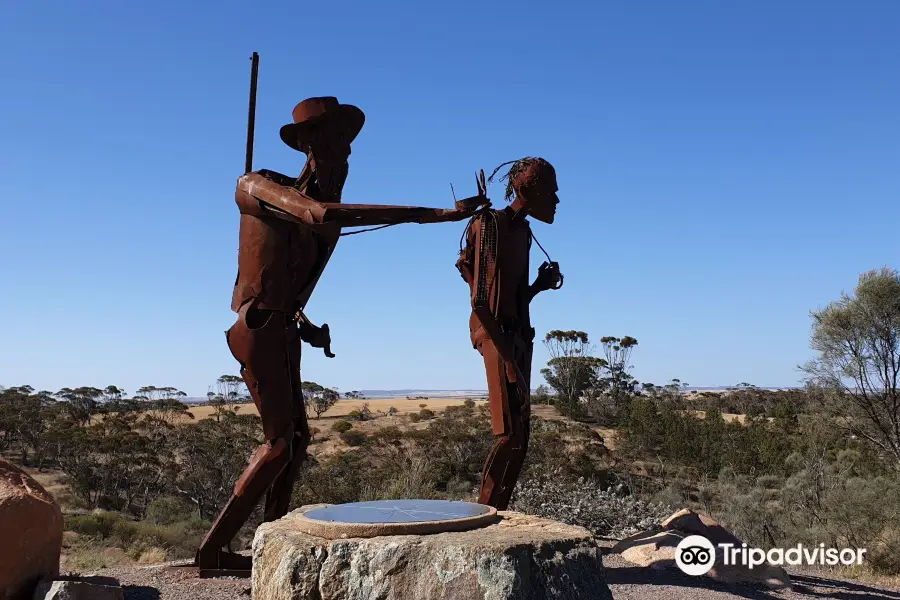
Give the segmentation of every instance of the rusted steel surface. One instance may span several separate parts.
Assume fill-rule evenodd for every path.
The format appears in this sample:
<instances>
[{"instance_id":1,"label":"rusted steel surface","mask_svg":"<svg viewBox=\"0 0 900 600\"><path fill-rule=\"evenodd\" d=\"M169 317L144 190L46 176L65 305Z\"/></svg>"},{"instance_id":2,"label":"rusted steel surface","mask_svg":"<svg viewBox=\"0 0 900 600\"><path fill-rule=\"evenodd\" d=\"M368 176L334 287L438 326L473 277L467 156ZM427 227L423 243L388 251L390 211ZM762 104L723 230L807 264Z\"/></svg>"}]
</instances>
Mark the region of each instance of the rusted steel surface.
<instances>
[{"instance_id":1,"label":"rusted steel surface","mask_svg":"<svg viewBox=\"0 0 900 600\"><path fill-rule=\"evenodd\" d=\"M349 204L341 202L318 202L290 186L290 178L272 171L244 174L238 181L238 193L248 195L260 203L260 211L276 209L293 217L299 222L311 226L334 224L345 227L408 223L431 223L464 220L488 200L483 195L466 199L460 208L446 209L411 206L364 204Z\"/></svg>"},{"instance_id":2,"label":"rusted steel surface","mask_svg":"<svg viewBox=\"0 0 900 600\"><path fill-rule=\"evenodd\" d=\"M540 266L537 279L529 284L529 255L533 235L526 217L530 216L546 223L553 223L558 200L555 171L549 163L540 158L525 158L513 163L504 179L509 180L506 197L512 203L503 210L483 210L471 220L467 228L456 266L470 288L472 309L469 324L472 345L483 357L486 372L494 443L484 464L479 502L502 510L506 509L522 468L528 446L530 423L530 377L535 331L530 324L530 303L539 292L561 287L562 277L557 264L549 260Z\"/></svg>"},{"instance_id":3,"label":"rusted steel surface","mask_svg":"<svg viewBox=\"0 0 900 600\"><path fill-rule=\"evenodd\" d=\"M294 482L303 463L311 437L301 390L300 368L302 341L332 357L328 324L316 327L303 311L334 251L343 227L457 221L471 217L479 206L490 206L487 198L480 194L478 200L456 209L398 206L343 204L340 200L349 169L350 144L361 130L365 117L359 108L339 103L333 96L306 99L294 108L293 121L280 129L282 141L305 155L305 163L297 179L265 169L239 177L235 197L240 213L238 268L231 306L238 316L225 337L260 415L266 443L257 449L235 486L233 494L196 552L195 564L202 572L249 571L251 559L224 550L247 520L260 499L265 496L264 521L276 520L287 513Z\"/></svg>"},{"instance_id":4,"label":"rusted steel surface","mask_svg":"<svg viewBox=\"0 0 900 600\"><path fill-rule=\"evenodd\" d=\"M251 77L248 116L248 122L247 143L245 159L245 172L252 172L255 126L255 120L259 56L257 52L253 52L251 59Z\"/></svg>"}]
</instances>

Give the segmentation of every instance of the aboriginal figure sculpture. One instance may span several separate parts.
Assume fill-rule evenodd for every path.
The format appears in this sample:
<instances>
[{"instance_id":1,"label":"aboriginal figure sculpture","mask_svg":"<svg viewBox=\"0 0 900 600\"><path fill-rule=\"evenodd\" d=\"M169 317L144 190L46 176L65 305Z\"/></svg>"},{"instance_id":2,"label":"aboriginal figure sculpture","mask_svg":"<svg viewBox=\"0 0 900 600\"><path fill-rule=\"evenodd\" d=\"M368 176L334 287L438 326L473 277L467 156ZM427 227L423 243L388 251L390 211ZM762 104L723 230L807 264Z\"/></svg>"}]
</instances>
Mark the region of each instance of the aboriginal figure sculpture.
<instances>
[{"instance_id":1,"label":"aboriginal figure sculpture","mask_svg":"<svg viewBox=\"0 0 900 600\"><path fill-rule=\"evenodd\" d=\"M523 465L529 441L531 364L535 331L530 324L530 303L539 292L561 287L563 279L557 263L549 261L542 264L533 283L529 283L529 254L533 235L526 217L531 216L546 223L553 223L558 200L555 170L546 160L528 157L514 162L503 179L507 179L506 198L512 204L501 210L483 209L471 219L465 232L457 267L470 288L472 309L469 323L471 342L483 357L487 378L492 429L495 440L483 468L479 502L502 510L506 509ZM504 166L511 163L506 163L495 170L490 179Z\"/></svg>"},{"instance_id":2,"label":"aboriginal figure sculpture","mask_svg":"<svg viewBox=\"0 0 900 600\"><path fill-rule=\"evenodd\" d=\"M341 204L352 142L363 127L365 116L358 107L339 103L335 97L315 97L300 102L293 111L293 122L281 128L281 140L305 155L306 163L297 179L266 170L247 173L239 178L235 198L240 211L238 270L231 306L238 316L234 324L226 333L227 343L258 410L266 442L254 453L234 488L233 494L199 547L194 561L200 572L239 571L249 574L251 558L225 550L265 494L264 519L268 522L286 515L296 477L304 459L311 436L301 392L300 362L302 341L332 356L329 325L315 326L304 314L305 307L334 250L345 226L433 223L466 219L474 214L476 205L488 203L486 198L473 197L465 207L455 209Z\"/></svg>"}]
</instances>

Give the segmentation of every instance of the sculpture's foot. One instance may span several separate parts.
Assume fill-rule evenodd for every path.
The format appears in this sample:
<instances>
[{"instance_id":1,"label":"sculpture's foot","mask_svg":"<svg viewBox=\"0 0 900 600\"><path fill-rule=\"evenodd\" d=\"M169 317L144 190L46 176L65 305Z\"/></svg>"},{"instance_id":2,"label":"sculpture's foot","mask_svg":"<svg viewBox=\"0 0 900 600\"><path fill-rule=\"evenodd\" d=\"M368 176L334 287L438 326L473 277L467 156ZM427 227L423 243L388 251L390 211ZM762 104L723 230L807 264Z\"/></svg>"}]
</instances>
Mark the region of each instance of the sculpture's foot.
<instances>
[{"instance_id":1,"label":"sculpture's foot","mask_svg":"<svg viewBox=\"0 0 900 600\"><path fill-rule=\"evenodd\" d=\"M221 550L213 552L205 552L201 555L199 551L194 562L199 571L199 577L204 578L228 576L250 578L252 570L252 561L251 557Z\"/></svg>"}]
</instances>

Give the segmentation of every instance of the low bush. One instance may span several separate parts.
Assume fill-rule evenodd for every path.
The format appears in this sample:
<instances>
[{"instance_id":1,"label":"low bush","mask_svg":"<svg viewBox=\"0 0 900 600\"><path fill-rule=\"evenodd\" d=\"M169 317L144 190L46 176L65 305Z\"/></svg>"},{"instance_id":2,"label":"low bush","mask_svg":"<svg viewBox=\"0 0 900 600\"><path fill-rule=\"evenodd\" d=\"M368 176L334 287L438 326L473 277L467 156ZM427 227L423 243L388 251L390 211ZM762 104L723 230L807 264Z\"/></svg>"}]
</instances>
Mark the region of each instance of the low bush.
<instances>
[{"instance_id":1,"label":"low bush","mask_svg":"<svg viewBox=\"0 0 900 600\"><path fill-rule=\"evenodd\" d=\"M517 485L511 504L511 509L587 528L596 535L622 538L657 526L662 519L674 512L672 507L643 501L633 496L624 494L622 488L610 490L603 483L596 480L581 478L574 480L566 478L558 472L543 474L525 479Z\"/></svg>"},{"instance_id":2,"label":"low bush","mask_svg":"<svg viewBox=\"0 0 900 600\"><path fill-rule=\"evenodd\" d=\"M66 517L66 528L103 545L122 548L132 558L136 560L142 555L149 552L158 553L161 549L170 558L183 558L191 556L199 545L210 525L208 522L196 519L174 522L164 525L155 524L148 521L134 521L118 513L102 511L95 511L86 515L74 515Z\"/></svg>"},{"instance_id":3,"label":"low bush","mask_svg":"<svg viewBox=\"0 0 900 600\"><path fill-rule=\"evenodd\" d=\"M195 516L197 511L195 506L181 499L170 496L164 496L153 501L148 505L146 519L150 523L158 525L169 525L176 522L188 520Z\"/></svg>"},{"instance_id":4,"label":"low bush","mask_svg":"<svg viewBox=\"0 0 900 600\"><path fill-rule=\"evenodd\" d=\"M343 433L350 430L352 428L352 424L345 420L338 420L332 424L331 429L339 433Z\"/></svg>"},{"instance_id":5,"label":"low bush","mask_svg":"<svg viewBox=\"0 0 900 600\"><path fill-rule=\"evenodd\" d=\"M340 434L340 438L349 446L354 447L364 444L367 440L367 436L362 432L355 430L347 430Z\"/></svg>"}]
</instances>

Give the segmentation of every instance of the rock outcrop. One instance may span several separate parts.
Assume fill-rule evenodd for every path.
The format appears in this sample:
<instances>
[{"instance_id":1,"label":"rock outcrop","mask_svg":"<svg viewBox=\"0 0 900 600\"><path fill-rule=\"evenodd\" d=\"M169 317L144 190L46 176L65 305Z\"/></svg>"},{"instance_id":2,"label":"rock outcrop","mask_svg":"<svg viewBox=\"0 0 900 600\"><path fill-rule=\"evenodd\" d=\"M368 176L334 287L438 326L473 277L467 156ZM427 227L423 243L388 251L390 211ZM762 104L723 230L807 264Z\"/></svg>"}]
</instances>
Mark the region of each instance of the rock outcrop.
<instances>
[{"instance_id":1,"label":"rock outcrop","mask_svg":"<svg viewBox=\"0 0 900 600\"><path fill-rule=\"evenodd\" d=\"M743 583L758 584L775 589L791 588L790 579L783 568L769 564L758 565L752 569L742 564L725 564L720 544L729 544L739 548L744 543L709 516L686 509L682 509L661 522L658 529L642 532L620 541L612 548L610 552L621 554L626 560L637 565L656 569L677 568L675 563L676 547L682 539L692 535L700 535L709 540L716 548L715 564L706 575L714 580L726 583Z\"/></svg>"},{"instance_id":2,"label":"rock outcrop","mask_svg":"<svg viewBox=\"0 0 900 600\"><path fill-rule=\"evenodd\" d=\"M365 538L326 539L303 533L292 521L309 507L304 507L276 521L263 524L257 529L253 544L252 596L254 600L502 600L573 599L612 600L605 580L600 548L586 529L513 512L499 512L500 522L474 530L423 535L396 535Z\"/></svg>"},{"instance_id":3,"label":"rock outcrop","mask_svg":"<svg viewBox=\"0 0 900 600\"><path fill-rule=\"evenodd\" d=\"M25 472L7 461L0 459L0 543L0 598L11 600L30 598L40 580L55 578L58 574L63 531L63 519L59 506L46 490Z\"/></svg>"},{"instance_id":4,"label":"rock outcrop","mask_svg":"<svg viewBox=\"0 0 900 600\"><path fill-rule=\"evenodd\" d=\"M124 600L124 594L121 587L117 586L101 585L84 581L64 580L46 581L40 583L34 593L33 600Z\"/></svg>"}]
</instances>

